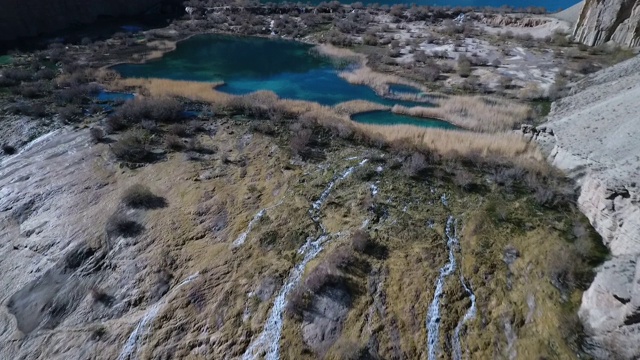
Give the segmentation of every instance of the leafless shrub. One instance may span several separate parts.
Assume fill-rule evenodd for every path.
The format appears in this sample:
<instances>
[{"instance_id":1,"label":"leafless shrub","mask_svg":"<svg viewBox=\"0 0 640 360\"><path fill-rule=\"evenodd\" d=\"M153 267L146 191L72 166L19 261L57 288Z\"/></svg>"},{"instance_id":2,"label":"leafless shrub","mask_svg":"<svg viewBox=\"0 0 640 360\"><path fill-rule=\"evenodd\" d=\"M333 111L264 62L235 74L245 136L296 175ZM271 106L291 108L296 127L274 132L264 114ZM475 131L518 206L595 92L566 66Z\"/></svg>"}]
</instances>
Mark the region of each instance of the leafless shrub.
<instances>
[{"instance_id":1,"label":"leafless shrub","mask_svg":"<svg viewBox=\"0 0 640 360\"><path fill-rule=\"evenodd\" d=\"M184 149L185 145L182 139L179 137L175 135L170 134L165 137L165 146L169 149L176 151L180 151Z\"/></svg>"},{"instance_id":2,"label":"leafless shrub","mask_svg":"<svg viewBox=\"0 0 640 360\"><path fill-rule=\"evenodd\" d=\"M92 127L90 130L90 134L91 138L94 143L99 143L105 140L106 135L103 129L98 127Z\"/></svg>"},{"instance_id":3,"label":"leafless shrub","mask_svg":"<svg viewBox=\"0 0 640 360\"><path fill-rule=\"evenodd\" d=\"M190 134L189 129L186 125L182 124L174 124L169 126L168 131L171 134L180 137L188 137Z\"/></svg>"},{"instance_id":4,"label":"leafless shrub","mask_svg":"<svg viewBox=\"0 0 640 360\"><path fill-rule=\"evenodd\" d=\"M166 206L166 202L165 199L152 193L150 189L146 186L139 184L134 184L125 191L122 197L123 203L130 207L135 208L140 208L149 209L160 208Z\"/></svg>"},{"instance_id":5,"label":"leafless shrub","mask_svg":"<svg viewBox=\"0 0 640 360\"><path fill-rule=\"evenodd\" d=\"M415 151L411 156L406 159L403 165L403 169L405 173L409 176L414 177L418 176L419 174L427 168L427 164L425 156L421 153Z\"/></svg>"},{"instance_id":6,"label":"leafless shrub","mask_svg":"<svg viewBox=\"0 0 640 360\"><path fill-rule=\"evenodd\" d=\"M116 143L111 146L112 151L119 160L136 163L143 162L147 159L149 154L148 145L149 141L148 137L148 133L142 130L133 130L135 131L130 131L122 135L122 136Z\"/></svg>"},{"instance_id":7,"label":"leafless shrub","mask_svg":"<svg viewBox=\"0 0 640 360\"><path fill-rule=\"evenodd\" d=\"M134 237L140 234L144 229L140 224L135 221L130 219L124 214L120 212L115 212L108 220L106 226L106 230L107 236L111 237L115 236L130 237Z\"/></svg>"},{"instance_id":8,"label":"leafless shrub","mask_svg":"<svg viewBox=\"0 0 640 360\"><path fill-rule=\"evenodd\" d=\"M56 110L58 114L61 119L68 122L72 122L78 120L78 117L82 114L81 109L74 105L66 105L68 106L60 107Z\"/></svg>"},{"instance_id":9,"label":"leafless shrub","mask_svg":"<svg viewBox=\"0 0 640 360\"><path fill-rule=\"evenodd\" d=\"M55 78L57 74L54 70L47 68L39 70L35 73L34 77L37 79L47 80L51 80Z\"/></svg>"},{"instance_id":10,"label":"leafless shrub","mask_svg":"<svg viewBox=\"0 0 640 360\"><path fill-rule=\"evenodd\" d=\"M17 151L15 147L11 145L7 144L3 144L2 146L2 150L5 155L12 155L16 153Z\"/></svg>"},{"instance_id":11,"label":"leafless shrub","mask_svg":"<svg viewBox=\"0 0 640 360\"><path fill-rule=\"evenodd\" d=\"M466 191L470 190L473 187L474 183L474 176L470 172L463 169L458 169L455 174L454 181L455 184L462 189Z\"/></svg>"},{"instance_id":12,"label":"leafless shrub","mask_svg":"<svg viewBox=\"0 0 640 360\"><path fill-rule=\"evenodd\" d=\"M303 156L309 151L308 146L310 142L312 134L312 130L303 128L295 131L292 135L290 141L290 145L291 151L296 155Z\"/></svg>"},{"instance_id":13,"label":"leafless shrub","mask_svg":"<svg viewBox=\"0 0 640 360\"><path fill-rule=\"evenodd\" d=\"M34 99L36 98L40 98L46 95L49 91L49 87L47 83L40 81L33 83L24 83L20 85L17 89L16 88L14 92L26 98Z\"/></svg>"},{"instance_id":14,"label":"leafless shrub","mask_svg":"<svg viewBox=\"0 0 640 360\"><path fill-rule=\"evenodd\" d=\"M371 239L368 233L362 230L356 230L353 234L351 238L351 244L353 249L358 252L362 253L366 252L371 245Z\"/></svg>"},{"instance_id":15,"label":"leafless shrub","mask_svg":"<svg viewBox=\"0 0 640 360\"><path fill-rule=\"evenodd\" d=\"M306 279L304 284L307 289L312 293L316 293L320 291L323 287L330 284L334 282L335 276L328 267L324 264L320 264L315 268L311 272Z\"/></svg>"},{"instance_id":16,"label":"leafless shrub","mask_svg":"<svg viewBox=\"0 0 640 360\"><path fill-rule=\"evenodd\" d=\"M352 249L344 247L340 247L331 252L326 258L325 262L330 269L345 269L352 265L355 261L355 257Z\"/></svg>"},{"instance_id":17,"label":"leafless shrub","mask_svg":"<svg viewBox=\"0 0 640 360\"><path fill-rule=\"evenodd\" d=\"M471 75L472 70L471 65L471 61L464 55L460 55L458 58L457 64L458 70L458 74L462 77L467 77Z\"/></svg>"},{"instance_id":18,"label":"leafless shrub","mask_svg":"<svg viewBox=\"0 0 640 360\"><path fill-rule=\"evenodd\" d=\"M276 133L276 129L274 125L270 122L266 121L255 121L251 123L250 127L253 131L264 134L269 135L273 135Z\"/></svg>"},{"instance_id":19,"label":"leafless shrub","mask_svg":"<svg viewBox=\"0 0 640 360\"><path fill-rule=\"evenodd\" d=\"M289 318L297 319L301 318L304 310L308 307L310 299L304 287L305 286L299 286L293 289L289 297L285 308L285 312Z\"/></svg>"},{"instance_id":20,"label":"leafless shrub","mask_svg":"<svg viewBox=\"0 0 640 360\"><path fill-rule=\"evenodd\" d=\"M96 286L93 286L89 291L92 299L94 303L100 303L106 306L111 306L114 300L114 298L107 293L102 289Z\"/></svg>"},{"instance_id":21,"label":"leafless shrub","mask_svg":"<svg viewBox=\"0 0 640 360\"><path fill-rule=\"evenodd\" d=\"M174 98L168 98L137 98L126 102L116 111L116 115L135 123L139 122L143 119L147 119L162 122L173 122L179 120L181 117L182 106L180 102Z\"/></svg>"},{"instance_id":22,"label":"leafless shrub","mask_svg":"<svg viewBox=\"0 0 640 360\"><path fill-rule=\"evenodd\" d=\"M114 133L125 129L128 128L129 124L122 117L113 115L108 117L105 120L105 127L107 132L110 133Z\"/></svg>"}]
</instances>

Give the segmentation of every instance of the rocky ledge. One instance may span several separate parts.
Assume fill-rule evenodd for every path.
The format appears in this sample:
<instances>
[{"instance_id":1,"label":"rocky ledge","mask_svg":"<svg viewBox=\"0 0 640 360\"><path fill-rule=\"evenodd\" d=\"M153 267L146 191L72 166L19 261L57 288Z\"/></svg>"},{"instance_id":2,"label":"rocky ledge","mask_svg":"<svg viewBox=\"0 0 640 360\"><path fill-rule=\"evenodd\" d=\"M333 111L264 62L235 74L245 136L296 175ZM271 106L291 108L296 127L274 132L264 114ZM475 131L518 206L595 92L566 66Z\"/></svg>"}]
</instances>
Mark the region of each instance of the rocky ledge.
<instances>
[{"instance_id":1,"label":"rocky ledge","mask_svg":"<svg viewBox=\"0 0 640 360\"><path fill-rule=\"evenodd\" d=\"M579 187L578 205L602 237L603 243L611 250L611 258L598 268L598 274L589 289L584 293L579 314L593 345L591 353L598 358L620 358L631 359L640 357L640 268L637 261L640 256L640 161L640 115L637 108L640 95L640 58L636 57L625 62L599 72L574 87L573 94L554 103L547 127L553 128L553 136L541 136L537 138L551 150L550 161L565 171L575 180Z\"/></svg>"}]
</instances>

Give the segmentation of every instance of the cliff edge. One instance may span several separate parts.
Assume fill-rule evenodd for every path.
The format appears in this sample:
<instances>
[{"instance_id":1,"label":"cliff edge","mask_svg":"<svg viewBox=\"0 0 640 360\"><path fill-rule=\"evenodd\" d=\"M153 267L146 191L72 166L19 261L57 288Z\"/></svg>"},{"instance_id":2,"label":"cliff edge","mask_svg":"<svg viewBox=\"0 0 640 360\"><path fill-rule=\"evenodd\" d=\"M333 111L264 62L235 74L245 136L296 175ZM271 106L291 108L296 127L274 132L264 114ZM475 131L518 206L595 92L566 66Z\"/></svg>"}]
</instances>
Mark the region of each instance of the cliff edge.
<instances>
[{"instance_id":1,"label":"cliff edge","mask_svg":"<svg viewBox=\"0 0 640 360\"><path fill-rule=\"evenodd\" d=\"M640 46L640 0L586 0L574 30L574 36L576 41L592 46L599 45L611 41L623 45L631 47Z\"/></svg>"},{"instance_id":2,"label":"cliff edge","mask_svg":"<svg viewBox=\"0 0 640 360\"><path fill-rule=\"evenodd\" d=\"M133 16L160 9L163 4L172 2L176 4L180 1L152 0L0 0L0 41L8 41L23 37L36 36L64 29L71 26L91 23L99 17L106 16Z\"/></svg>"},{"instance_id":3,"label":"cliff edge","mask_svg":"<svg viewBox=\"0 0 640 360\"><path fill-rule=\"evenodd\" d=\"M640 113L637 108L640 97L640 56L594 74L575 86L571 95L554 103L547 126L553 129L553 150L549 159L576 180L580 188L578 203L579 207L602 237L604 244L610 249L612 257L599 268L597 276L588 290L584 293L579 315L593 343L593 355L599 358L623 358L628 359L640 357L640 268L638 264L640 253L640 142Z\"/></svg>"}]
</instances>

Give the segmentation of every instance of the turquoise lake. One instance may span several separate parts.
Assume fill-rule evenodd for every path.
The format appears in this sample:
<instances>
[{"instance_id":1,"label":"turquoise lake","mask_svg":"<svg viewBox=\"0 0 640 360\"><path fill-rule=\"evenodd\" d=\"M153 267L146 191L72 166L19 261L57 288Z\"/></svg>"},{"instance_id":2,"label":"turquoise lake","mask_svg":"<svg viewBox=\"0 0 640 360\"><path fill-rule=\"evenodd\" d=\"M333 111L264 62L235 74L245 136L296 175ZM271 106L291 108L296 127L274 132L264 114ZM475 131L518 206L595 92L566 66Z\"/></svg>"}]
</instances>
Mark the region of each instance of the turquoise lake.
<instances>
[{"instance_id":1,"label":"turquoise lake","mask_svg":"<svg viewBox=\"0 0 640 360\"><path fill-rule=\"evenodd\" d=\"M435 119L417 118L405 115L397 114L387 111L373 111L371 112L361 113L352 116L352 120L361 123L365 124L389 126L396 125L409 125L421 127L446 129L455 130L457 127L445 121Z\"/></svg>"},{"instance_id":2,"label":"turquoise lake","mask_svg":"<svg viewBox=\"0 0 640 360\"><path fill-rule=\"evenodd\" d=\"M379 96L368 86L350 84L338 76L340 68L328 58L313 55L310 51L313 45L287 40L232 36L215 34L195 36L179 43L176 50L166 54L162 58L142 64L122 64L112 67L125 77L158 78L207 82L224 81L224 84L216 89L231 94L240 95L262 90L270 90L282 98L312 101L329 106L346 101L360 99L392 106L396 104L407 106L428 105L428 104L389 99ZM407 117L420 126L424 126L420 120ZM398 121L394 115L392 121ZM383 112L391 116L391 112Z\"/></svg>"}]
</instances>

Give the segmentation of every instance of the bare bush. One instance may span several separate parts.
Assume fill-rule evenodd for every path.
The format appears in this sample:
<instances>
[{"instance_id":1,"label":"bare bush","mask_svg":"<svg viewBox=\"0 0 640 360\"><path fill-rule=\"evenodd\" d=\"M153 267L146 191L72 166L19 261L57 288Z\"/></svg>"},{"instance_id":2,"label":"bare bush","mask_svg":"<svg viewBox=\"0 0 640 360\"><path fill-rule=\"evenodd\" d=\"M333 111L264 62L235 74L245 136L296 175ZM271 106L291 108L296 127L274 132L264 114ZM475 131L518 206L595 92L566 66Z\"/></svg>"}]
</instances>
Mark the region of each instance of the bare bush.
<instances>
[{"instance_id":1,"label":"bare bush","mask_svg":"<svg viewBox=\"0 0 640 360\"><path fill-rule=\"evenodd\" d=\"M465 55L460 55L457 62L458 74L462 77L466 77L470 76L472 71L471 62Z\"/></svg>"},{"instance_id":2,"label":"bare bush","mask_svg":"<svg viewBox=\"0 0 640 360\"><path fill-rule=\"evenodd\" d=\"M130 237L134 237L140 234L144 229L140 224L135 221L130 219L124 214L120 212L115 212L108 220L106 226L106 230L107 236L111 237L115 236Z\"/></svg>"},{"instance_id":3,"label":"bare bush","mask_svg":"<svg viewBox=\"0 0 640 360\"><path fill-rule=\"evenodd\" d=\"M416 177L423 171L427 168L427 164L425 156L421 153L415 151L411 156L406 159L403 165L403 169L406 174L412 177Z\"/></svg>"},{"instance_id":4,"label":"bare bush","mask_svg":"<svg viewBox=\"0 0 640 360\"><path fill-rule=\"evenodd\" d=\"M369 234L362 230L356 230L352 235L351 240L351 244L353 249L358 252L362 253L366 252L368 248L372 245L371 240Z\"/></svg>"},{"instance_id":5,"label":"bare bush","mask_svg":"<svg viewBox=\"0 0 640 360\"><path fill-rule=\"evenodd\" d=\"M114 116L110 116L105 119L105 127L107 132L110 133L114 133L125 129L128 128L129 124L122 117L113 115Z\"/></svg>"},{"instance_id":6,"label":"bare bush","mask_svg":"<svg viewBox=\"0 0 640 360\"><path fill-rule=\"evenodd\" d=\"M154 120L161 122L173 122L179 120L182 116L182 106L180 102L174 98L161 97L163 98L137 98L126 102L117 110L116 115L128 120L133 123L137 123L144 119Z\"/></svg>"},{"instance_id":7,"label":"bare bush","mask_svg":"<svg viewBox=\"0 0 640 360\"><path fill-rule=\"evenodd\" d=\"M292 290L290 294L285 308L285 312L289 318L298 319L302 317L303 312L307 307L309 303L309 297L305 290L304 286L298 286Z\"/></svg>"},{"instance_id":8,"label":"bare bush","mask_svg":"<svg viewBox=\"0 0 640 360\"><path fill-rule=\"evenodd\" d=\"M2 150L5 155L12 155L16 153L17 151L15 147L11 145L7 144L3 144L2 146Z\"/></svg>"},{"instance_id":9,"label":"bare bush","mask_svg":"<svg viewBox=\"0 0 640 360\"><path fill-rule=\"evenodd\" d=\"M59 107L57 110L59 117L63 120L67 122L72 122L78 120L78 119L82 114L82 112L80 108L74 105L66 105L68 106Z\"/></svg>"},{"instance_id":10,"label":"bare bush","mask_svg":"<svg viewBox=\"0 0 640 360\"><path fill-rule=\"evenodd\" d=\"M103 129L98 127L92 127L90 130L90 134L91 138L94 143L99 143L105 140L106 135Z\"/></svg>"},{"instance_id":11,"label":"bare bush","mask_svg":"<svg viewBox=\"0 0 640 360\"><path fill-rule=\"evenodd\" d=\"M165 146L169 149L176 151L180 151L184 149L185 145L182 139L175 135L170 135L172 134L165 136Z\"/></svg>"},{"instance_id":12,"label":"bare bush","mask_svg":"<svg viewBox=\"0 0 640 360\"><path fill-rule=\"evenodd\" d=\"M290 141L290 145L292 152L296 155L303 156L309 151L308 146L310 142L312 134L312 130L303 128L295 131L292 135Z\"/></svg>"},{"instance_id":13,"label":"bare bush","mask_svg":"<svg viewBox=\"0 0 640 360\"><path fill-rule=\"evenodd\" d=\"M474 183L474 178L473 174L463 169L459 169L458 171L457 169L454 179L454 183L462 189L466 191L470 190L473 187Z\"/></svg>"},{"instance_id":14,"label":"bare bush","mask_svg":"<svg viewBox=\"0 0 640 360\"><path fill-rule=\"evenodd\" d=\"M355 261L354 251L346 247L342 247L336 249L328 255L325 261L329 268L338 269L345 269L352 265Z\"/></svg>"},{"instance_id":15,"label":"bare bush","mask_svg":"<svg viewBox=\"0 0 640 360\"><path fill-rule=\"evenodd\" d=\"M170 134L175 135L179 137L188 137L190 134L189 129L186 125L182 124L174 124L170 126L169 125L168 131Z\"/></svg>"},{"instance_id":16,"label":"bare bush","mask_svg":"<svg viewBox=\"0 0 640 360\"><path fill-rule=\"evenodd\" d=\"M122 135L122 136L116 143L111 146L112 151L119 160L136 163L143 162L148 159L149 153L148 147L149 143L149 134L142 130L133 130L135 131L130 131Z\"/></svg>"},{"instance_id":17,"label":"bare bush","mask_svg":"<svg viewBox=\"0 0 640 360\"><path fill-rule=\"evenodd\" d=\"M152 193L150 189L146 186L139 184L135 184L128 188L124 193L122 197L123 203L130 207L135 208L142 208L149 209L160 208L166 206L166 202L164 198L156 195Z\"/></svg>"}]
</instances>

